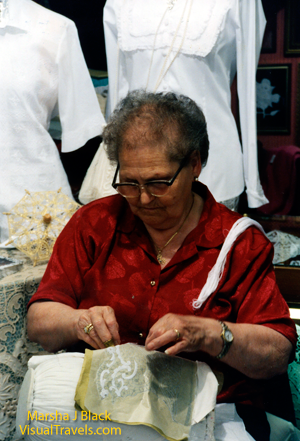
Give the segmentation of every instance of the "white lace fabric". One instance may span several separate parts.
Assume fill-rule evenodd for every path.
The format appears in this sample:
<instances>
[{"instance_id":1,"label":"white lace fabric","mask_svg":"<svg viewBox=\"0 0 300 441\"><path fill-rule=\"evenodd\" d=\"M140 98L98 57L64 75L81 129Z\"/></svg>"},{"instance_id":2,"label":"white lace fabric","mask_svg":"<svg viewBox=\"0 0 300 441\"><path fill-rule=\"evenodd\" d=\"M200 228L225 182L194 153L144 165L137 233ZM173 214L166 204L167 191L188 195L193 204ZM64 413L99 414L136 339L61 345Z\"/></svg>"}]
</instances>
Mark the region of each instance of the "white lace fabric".
<instances>
[{"instance_id":1,"label":"white lace fabric","mask_svg":"<svg viewBox=\"0 0 300 441\"><path fill-rule=\"evenodd\" d=\"M160 20L165 11L168 6L164 1L156 2L154 7L152 2L145 2L138 0L129 1L124 3L122 13L120 12L118 16L120 26L119 41L121 49L128 51L148 48L152 49L154 36ZM206 56L212 49L224 24L224 17L230 7L230 0L213 0L209 2L193 2L192 9L189 20L189 31L186 36L182 47L182 51L187 54L202 56ZM178 19L186 2L177 1L166 16L166 20L163 25L159 27L156 45L159 49L168 47L170 43L170 34L172 38L176 31ZM183 23L179 29L176 41L174 47L174 51L179 48L184 31Z\"/></svg>"},{"instance_id":2,"label":"white lace fabric","mask_svg":"<svg viewBox=\"0 0 300 441\"><path fill-rule=\"evenodd\" d=\"M295 236L278 230L275 230L268 233L267 234L268 239L271 241L274 247L274 251L273 264L283 263L299 255L300 255L300 238Z\"/></svg>"}]
</instances>

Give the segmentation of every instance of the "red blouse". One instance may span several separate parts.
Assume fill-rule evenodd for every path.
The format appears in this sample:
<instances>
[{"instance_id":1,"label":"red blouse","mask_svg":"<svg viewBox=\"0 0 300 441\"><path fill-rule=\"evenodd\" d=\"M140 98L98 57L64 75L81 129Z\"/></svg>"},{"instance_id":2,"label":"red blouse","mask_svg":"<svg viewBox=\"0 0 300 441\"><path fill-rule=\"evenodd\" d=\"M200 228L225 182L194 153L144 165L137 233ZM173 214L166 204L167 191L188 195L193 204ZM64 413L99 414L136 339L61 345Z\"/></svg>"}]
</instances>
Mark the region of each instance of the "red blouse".
<instances>
[{"instance_id":1,"label":"red blouse","mask_svg":"<svg viewBox=\"0 0 300 441\"><path fill-rule=\"evenodd\" d=\"M267 238L256 228L249 228L238 238L228 254L224 272L216 292L209 297L199 310L193 310L192 301L197 298L207 278L208 273L215 263L225 238L233 224L240 216L215 201L208 189L200 183L195 183L193 190L204 198L205 204L198 226L189 234L170 262L162 270L157 260L150 238L142 222L133 215L125 199L118 195L97 200L81 208L77 211L59 236L45 274L37 292L28 304L44 299L60 302L75 308L87 308L97 305L109 305L114 309L122 342L134 342L143 344L150 328L157 320L168 312L216 318L227 322L261 324L284 334L295 346L296 340L295 326L289 315L289 309L277 287L272 263L273 249ZM258 403L262 381L252 380L225 364L201 352L182 354L186 358L202 360L225 374L224 388L218 398L219 402L237 401Z\"/></svg>"}]
</instances>

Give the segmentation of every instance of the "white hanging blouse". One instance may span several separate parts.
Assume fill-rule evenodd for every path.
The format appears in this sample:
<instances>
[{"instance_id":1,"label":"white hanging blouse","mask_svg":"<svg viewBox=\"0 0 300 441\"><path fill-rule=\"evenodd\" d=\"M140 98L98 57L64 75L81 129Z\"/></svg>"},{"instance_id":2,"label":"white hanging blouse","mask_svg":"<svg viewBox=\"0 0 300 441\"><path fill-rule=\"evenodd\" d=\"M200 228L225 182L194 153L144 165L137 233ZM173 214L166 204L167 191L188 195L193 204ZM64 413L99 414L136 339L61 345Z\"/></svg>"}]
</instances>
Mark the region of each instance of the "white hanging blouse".
<instances>
[{"instance_id":1,"label":"white hanging blouse","mask_svg":"<svg viewBox=\"0 0 300 441\"><path fill-rule=\"evenodd\" d=\"M65 194L72 196L67 177L60 160L57 148L48 132L51 118L59 114L62 127L62 152L69 152L80 148L90 139L102 133L102 126L105 122L95 92L81 49L76 28L72 21L41 6L30 0L4 0L4 10L0 22L0 243L8 238L7 218L1 213L8 212L25 194L25 189L30 191L57 190L61 187Z\"/></svg>"},{"instance_id":2,"label":"white hanging blouse","mask_svg":"<svg viewBox=\"0 0 300 441\"><path fill-rule=\"evenodd\" d=\"M218 201L224 201L241 195L246 185L249 206L254 208L267 203L259 179L257 159L256 110L256 70L265 24L265 18L260 0L177 0L173 2L165 0L107 0L104 10L104 24L109 80L109 111L113 110L118 100L124 97L128 91L141 88L151 91L171 91L191 97L202 109L206 117L210 144L209 158L206 166L201 173L201 181L207 185ZM242 148L235 121L231 111L231 99L230 86L237 71L240 118L242 137Z\"/></svg>"}]
</instances>

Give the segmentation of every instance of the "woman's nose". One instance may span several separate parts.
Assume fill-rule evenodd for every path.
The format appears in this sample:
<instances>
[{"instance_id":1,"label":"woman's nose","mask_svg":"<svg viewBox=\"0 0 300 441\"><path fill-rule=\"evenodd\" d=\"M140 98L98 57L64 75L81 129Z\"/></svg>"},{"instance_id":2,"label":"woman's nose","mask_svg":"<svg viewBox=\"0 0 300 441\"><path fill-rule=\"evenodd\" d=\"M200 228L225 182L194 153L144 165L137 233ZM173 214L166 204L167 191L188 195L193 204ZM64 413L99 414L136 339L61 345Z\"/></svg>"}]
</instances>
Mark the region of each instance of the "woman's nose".
<instances>
[{"instance_id":1,"label":"woman's nose","mask_svg":"<svg viewBox=\"0 0 300 441\"><path fill-rule=\"evenodd\" d=\"M147 204L151 202L155 197L150 194L144 186L140 186L140 200L143 204Z\"/></svg>"}]
</instances>

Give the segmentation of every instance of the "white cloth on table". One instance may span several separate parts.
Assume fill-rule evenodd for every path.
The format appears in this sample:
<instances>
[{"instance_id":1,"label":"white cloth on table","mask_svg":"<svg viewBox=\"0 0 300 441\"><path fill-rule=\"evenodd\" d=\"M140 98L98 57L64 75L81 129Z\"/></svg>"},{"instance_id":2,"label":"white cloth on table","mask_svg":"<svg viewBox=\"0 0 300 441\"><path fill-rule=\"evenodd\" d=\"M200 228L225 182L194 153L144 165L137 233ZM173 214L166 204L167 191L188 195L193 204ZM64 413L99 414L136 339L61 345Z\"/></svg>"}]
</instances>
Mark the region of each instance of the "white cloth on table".
<instances>
[{"instance_id":1,"label":"white cloth on table","mask_svg":"<svg viewBox=\"0 0 300 441\"><path fill-rule=\"evenodd\" d=\"M73 151L81 147L90 139L102 133L102 126L105 122L96 95L81 49L75 24L67 18L45 8L30 0L6 0L8 12L0 28L0 200L0 243L8 238L7 218L1 212L8 212L25 194L24 190L34 191L57 190L62 187L62 193L72 196L67 177L60 160L58 151L54 142L48 132L51 118L59 114L62 127L62 152Z\"/></svg>"},{"instance_id":2,"label":"white cloth on table","mask_svg":"<svg viewBox=\"0 0 300 441\"><path fill-rule=\"evenodd\" d=\"M225 201L241 194L246 184L249 207L256 207L267 203L259 179L257 160L256 111L256 70L265 24L265 19L261 0L177 0L172 8L167 10L168 4L165 0L107 0L104 9L104 24L109 80L109 108L113 110L118 100L125 97L128 91L146 87L150 63L152 66L147 91L154 90L185 5L186 10L166 66L174 59L173 63L159 85L157 92L171 91L191 97L202 109L206 118L210 143L210 150L207 166L202 170L200 180L207 185L217 201ZM237 128L231 109L231 99L230 86L237 71L240 118L243 149L241 149ZM192 1L191 11L185 37L185 25L189 10ZM151 60L154 45L154 50L152 64Z\"/></svg>"}]
</instances>

